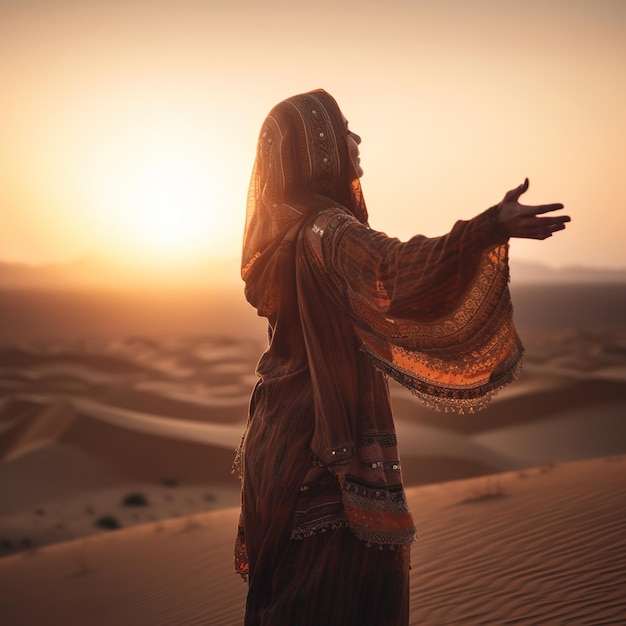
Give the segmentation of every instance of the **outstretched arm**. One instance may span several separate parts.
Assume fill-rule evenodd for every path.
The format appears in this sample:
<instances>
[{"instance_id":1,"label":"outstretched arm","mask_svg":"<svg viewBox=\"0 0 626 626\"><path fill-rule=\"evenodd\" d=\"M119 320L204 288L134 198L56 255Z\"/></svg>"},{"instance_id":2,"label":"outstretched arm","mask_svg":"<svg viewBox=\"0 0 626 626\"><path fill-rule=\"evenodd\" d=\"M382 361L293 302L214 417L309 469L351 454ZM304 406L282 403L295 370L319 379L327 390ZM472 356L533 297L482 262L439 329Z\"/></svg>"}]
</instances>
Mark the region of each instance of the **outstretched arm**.
<instances>
[{"instance_id":1,"label":"outstretched arm","mask_svg":"<svg viewBox=\"0 0 626 626\"><path fill-rule=\"evenodd\" d=\"M542 240L550 237L553 233L564 229L566 223L570 221L570 216L554 216L538 217L540 215L562 209L563 205L559 203L531 206L523 205L518 202L520 196L527 191L529 184L528 177L524 182L516 188L506 193L500 205L499 220L502 226L510 237L537 239Z\"/></svg>"}]
</instances>

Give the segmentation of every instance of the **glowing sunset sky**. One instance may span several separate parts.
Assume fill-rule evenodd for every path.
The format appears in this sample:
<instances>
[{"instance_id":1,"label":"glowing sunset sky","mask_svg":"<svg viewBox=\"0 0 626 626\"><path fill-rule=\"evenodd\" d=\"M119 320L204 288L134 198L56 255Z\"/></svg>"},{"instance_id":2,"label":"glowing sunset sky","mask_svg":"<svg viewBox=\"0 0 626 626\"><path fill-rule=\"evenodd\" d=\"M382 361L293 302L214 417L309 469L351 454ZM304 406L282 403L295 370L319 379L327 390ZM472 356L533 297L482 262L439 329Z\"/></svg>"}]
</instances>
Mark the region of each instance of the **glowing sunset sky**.
<instances>
[{"instance_id":1,"label":"glowing sunset sky","mask_svg":"<svg viewBox=\"0 0 626 626\"><path fill-rule=\"evenodd\" d=\"M446 232L457 218L468 218L500 200L505 191L529 176L528 203L563 201L574 220L566 232L544 243L514 241L511 253L518 258L542 260L551 265L626 266L626 3L621 0L430 1L376 0L321 2L149 0L0 1L0 259L32 263L63 261L91 253L179 262L193 255L239 255L246 194L260 123L273 104L295 93L323 86L337 98L353 129L362 136L363 184L373 227L404 239L415 233L437 235Z\"/></svg>"}]
</instances>

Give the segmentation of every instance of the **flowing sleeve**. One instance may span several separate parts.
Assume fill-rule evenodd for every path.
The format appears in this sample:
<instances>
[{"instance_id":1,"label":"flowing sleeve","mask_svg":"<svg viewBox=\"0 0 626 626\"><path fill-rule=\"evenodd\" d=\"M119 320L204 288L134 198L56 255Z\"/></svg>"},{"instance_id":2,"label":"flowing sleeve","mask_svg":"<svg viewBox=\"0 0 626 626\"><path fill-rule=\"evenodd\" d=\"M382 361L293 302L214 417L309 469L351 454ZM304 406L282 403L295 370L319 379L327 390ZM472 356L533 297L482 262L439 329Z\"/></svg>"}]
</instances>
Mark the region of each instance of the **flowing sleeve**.
<instances>
[{"instance_id":1,"label":"flowing sleeve","mask_svg":"<svg viewBox=\"0 0 626 626\"><path fill-rule=\"evenodd\" d=\"M447 235L434 238L415 236L405 243L367 227L341 209L325 209L307 223L303 234L305 254L320 276L326 296L347 314L363 351L369 354L376 366L416 394L426 405L436 410L470 412L484 407L494 392L514 379L521 366L523 349L515 328L508 284L508 239L497 219L497 207L492 207L471 220L457 222Z\"/></svg>"}]
</instances>

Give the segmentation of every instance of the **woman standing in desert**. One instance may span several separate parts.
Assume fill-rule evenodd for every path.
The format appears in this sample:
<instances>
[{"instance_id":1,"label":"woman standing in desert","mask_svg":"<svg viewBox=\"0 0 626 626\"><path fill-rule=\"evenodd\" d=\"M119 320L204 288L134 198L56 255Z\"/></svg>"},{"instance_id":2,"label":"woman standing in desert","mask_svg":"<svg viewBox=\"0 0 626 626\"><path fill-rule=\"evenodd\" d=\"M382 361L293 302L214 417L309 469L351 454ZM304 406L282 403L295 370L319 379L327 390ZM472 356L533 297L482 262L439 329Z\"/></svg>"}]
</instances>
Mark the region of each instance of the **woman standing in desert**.
<instances>
[{"instance_id":1,"label":"woman standing in desert","mask_svg":"<svg viewBox=\"0 0 626 626\"><path fill-rule=\"evenodd\" d=\"M249 582L245 626L399 626L408 624L410 548L416 533L406 501L386 378L392 376L435 410L472 412L484 406L494 391L516 378L523 350L514 326L508 284L508 238L513 237L544 239L565 227L568 217L550 215L561 203L529 207L518 203L529 182L507 193L502 202L467 221L458 221L446 236L431 238L417 235L404 243L369 228L360 182L359 137L351 131L335 100L322 89L288 98L272 109L262 126L249 193L242 262L246 298L268 322L269 344L257 367L258 381L252 393L248 423L236 463L242 479L242 507L235 551L235 569Z\"/></svg>"}]
</instances>

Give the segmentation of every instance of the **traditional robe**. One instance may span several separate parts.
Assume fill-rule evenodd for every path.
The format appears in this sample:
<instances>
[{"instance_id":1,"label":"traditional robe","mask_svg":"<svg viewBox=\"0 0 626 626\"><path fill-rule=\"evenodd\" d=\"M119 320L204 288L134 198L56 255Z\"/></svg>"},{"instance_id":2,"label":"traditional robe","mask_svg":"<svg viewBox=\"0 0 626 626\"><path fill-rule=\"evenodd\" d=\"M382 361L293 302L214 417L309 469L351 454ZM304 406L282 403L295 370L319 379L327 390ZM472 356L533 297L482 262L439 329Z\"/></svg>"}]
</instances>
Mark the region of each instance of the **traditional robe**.
<instances>
[{"instance_id":1,"label":"traditional robe","mask_svg":"<svg viewBox=\"0 0 626 626\"><path fill-rule=\"evenodd\" d=\"M269 344L257 367L258 381L252 393L248 423L236 463L242 478L242 508L235 552L235 569L250 581L245 625L314 624L406 625L408 618L408 556L415 529L403 489L401 467L386 378L391 375L434 409L472 411L485 405L493 392L514 378L521 362L522 348L514 328L508 286L507 239L498 222L496 206L470 220L458 222L446 236L435 238L417 236L404 243L369 228L358 179L347 155L344 124L337 105L326 92L316 91L286 100L271 112L262 128L250 192L242 268L248 301L268 320ZM352 577L339 580L339 571Z\"/></svg>"}]
</instances>

